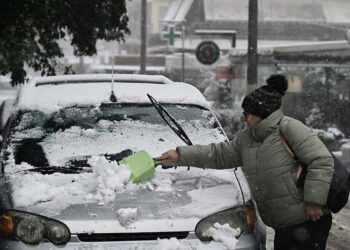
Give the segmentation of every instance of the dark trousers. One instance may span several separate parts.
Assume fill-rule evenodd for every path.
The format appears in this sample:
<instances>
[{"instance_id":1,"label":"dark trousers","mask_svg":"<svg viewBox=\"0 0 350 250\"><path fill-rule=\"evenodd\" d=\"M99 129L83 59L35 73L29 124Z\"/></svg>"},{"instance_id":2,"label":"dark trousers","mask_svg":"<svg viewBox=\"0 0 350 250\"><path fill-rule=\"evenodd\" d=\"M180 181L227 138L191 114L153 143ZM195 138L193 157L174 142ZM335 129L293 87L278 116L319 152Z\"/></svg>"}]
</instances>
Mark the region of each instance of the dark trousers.
<instances>
[{"instance_id":1,"label":"dark trousers","mask_svg":"<svg viewBox=\"0 0 350 250\"><path fill-rule=\"evenodd\" d=\"M275 229L274 249L277 250L325 250L327 240L332 223L332 216L330 212L320 218L318 221L314 222L310 220L309 221L281 229Z\"/></svg>"}]
</instances>

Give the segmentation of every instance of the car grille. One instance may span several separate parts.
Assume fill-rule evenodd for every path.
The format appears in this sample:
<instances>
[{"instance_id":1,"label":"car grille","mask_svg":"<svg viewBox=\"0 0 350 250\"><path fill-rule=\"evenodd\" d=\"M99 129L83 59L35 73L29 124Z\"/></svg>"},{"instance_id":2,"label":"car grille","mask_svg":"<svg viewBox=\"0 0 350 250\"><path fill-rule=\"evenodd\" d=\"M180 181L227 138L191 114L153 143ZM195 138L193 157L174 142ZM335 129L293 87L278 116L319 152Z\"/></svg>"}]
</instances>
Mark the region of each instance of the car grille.
<instances>
[{"instance_id":1,"label":"car grille","mask_svg":"<svg viewBox=\"0 0 350 250\"><path fill-rule=\"evenodd\" d=\"M173 237L177 238L178 239L182 239L187 238L188 234L190 233L185 231L182 231L178 232L154 232L148 233L150 232L140 233L108 233L78 234L77 236L80 241L85 242L90 242L113 241L136 241L153 240L157 240L158 238L163 239L169 239Z\"/></svg>"}]
</instances>

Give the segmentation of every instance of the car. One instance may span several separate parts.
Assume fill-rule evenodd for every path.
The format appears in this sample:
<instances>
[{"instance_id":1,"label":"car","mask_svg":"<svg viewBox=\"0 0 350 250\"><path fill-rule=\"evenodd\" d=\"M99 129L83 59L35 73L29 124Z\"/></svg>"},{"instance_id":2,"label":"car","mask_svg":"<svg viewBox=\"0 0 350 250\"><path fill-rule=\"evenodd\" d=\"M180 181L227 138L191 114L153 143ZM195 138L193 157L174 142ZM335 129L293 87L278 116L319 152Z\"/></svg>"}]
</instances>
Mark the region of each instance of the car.
<instances>
[{"instance_id":1,"label":"car","mask_svg":"<svg viewBox=\"0 0 350 250\"><path fill-rule=\"evenodd\" d=\"M15 98L10 98L2 101L0 105L0 132L2 131L6 124L8 119L9 119L12 108L15 101Z\"/></svg>"},{"instance_id":2,"label":"car","mask_svg":"<svg viewBox=\"0 0 350 250\"><path fill-rule=\"evenodd\" d=\"M0 198L0 249L52 249L56 246L65 249L171 249L177 246L181 249L231 249L233 245L237 249L265 249L265 227L255 210L247 182L241 168L222 170L204 169L187 166L164 165L156 166L155 174L137 182L130 181L131 169L127 164L122 164L122 160L143 150L154 158L170 148L187 144L208 144L227 140L225 133L200 91L190 84L172 81L161 75L87 74L38 77L21 88L12 113L3 131L3 140L1 153Z\"/></svg>"},{"instance_id":3,"label":"car","mask_svg":"<svg viewBox=\"0 0 350 250\"><path fill-rule=\"evenodd\" d=\"M6 99L1 102L0 109L0 145L2 141L2 131L6 124L10 116L11 111L14 103L15 101L15 99L11 98L10 99Z\"/></svg>"}]
</instances>

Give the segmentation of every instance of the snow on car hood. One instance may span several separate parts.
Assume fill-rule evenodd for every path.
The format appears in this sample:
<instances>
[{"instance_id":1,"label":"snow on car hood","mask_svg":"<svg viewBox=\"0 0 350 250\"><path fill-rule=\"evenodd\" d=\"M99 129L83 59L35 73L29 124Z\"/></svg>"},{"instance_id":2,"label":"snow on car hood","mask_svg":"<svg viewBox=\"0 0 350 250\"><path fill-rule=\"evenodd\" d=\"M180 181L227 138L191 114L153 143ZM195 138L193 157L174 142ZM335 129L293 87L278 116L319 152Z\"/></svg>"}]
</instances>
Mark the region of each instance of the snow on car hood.
<instances>
[{"instance_id":1,"label":"snow on car hood","mask_svg":"<svg viewBox=\"0 0 350 250\"><path fill-rule=\"evenodd\" d=\"M122 151L128 149L135 151L146 150L153 158L168 150L184 143L164 124L152 124L140 121L126 120L116 122L101 120L92 128L83 128L76 126L50 133L38 144L42 146L50 166L62 166L69 159L89 156L89 171L76 174L59 173L45 174L29 171L36 167L24 162L19 164L15 163L13 148L8 148L9 157L6 163L5 172L11 188L13 204L16 209L25 210L58 219L67 223L72 233L95 232L105 233L119 231L151 231L156 229L161 231L192 230L199 219L210 214L236 205L242 202L241 192L235 178L233 170L216 170L191 168L188 172L186 167L179 167L175 169L164 169L157 167L155 175L149 179L136 183L129 182L130 172L128 165L119 165L117 161L107 160L104 154ZM210 129L198 125L202 121L193 121L188 123L182 121L182 125L194 144L205 144L222 141L226 138L216 129ZM30 128L16 133L16 139L31 137L41 137L43 132L36 128ZM243 182L243 188L247 197L248 186ZM244 176L239 169L238 174L242 180Z\"/></svg>"},{"instance_id":2,"label":"snow on car hood","mask_svg":"<svg viewBox=\"0 0 350 250\"><path fill-rule=\"evenodd\" d=\"M84 233L133 232L145 232L154 230L161 231L182 231L193 230L199 219L216 212L236 205L242 202L241 194L232 170L215 170L191 168L189 171L183 167L165 170L160 168L152 178L138 183L129 182L130 171L127 165L120 165L116 162L110 162L101 156L92 157L93 172L81 174L61 174L43 175L39 173L31 173L21 176L21 172L13 173L10 179L12 183L13 197L16 209L22 209L61 220L68 225L72 233ZM30 167L25 165L17 165L17 169Z\"/></svg>"}]
</instances>

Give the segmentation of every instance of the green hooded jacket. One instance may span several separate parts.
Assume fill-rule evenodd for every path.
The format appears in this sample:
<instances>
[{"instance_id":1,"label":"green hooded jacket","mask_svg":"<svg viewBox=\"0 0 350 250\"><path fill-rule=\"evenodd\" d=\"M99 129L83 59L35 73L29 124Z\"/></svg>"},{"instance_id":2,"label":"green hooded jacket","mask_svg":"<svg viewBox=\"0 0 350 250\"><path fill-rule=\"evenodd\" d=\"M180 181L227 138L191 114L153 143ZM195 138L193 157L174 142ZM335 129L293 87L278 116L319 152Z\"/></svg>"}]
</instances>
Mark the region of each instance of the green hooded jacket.
<instances>
[{"instance_id":1,"label":"green hooded jacket","mask_svg":"<svg viewBox=\"0 0 350 250\"><path fill-rule=\"evenodd\" d=\"M330 184L334 169L333 158L326 147L312 130L297 120L283 115L283 112L279 109L263 120L253 128L242 131L237 138L229 142L205 145L183 146L176 148L180 155L178 165L205 168L224 169L242 166L253 197L256 202L259 213L265 224L274 228L282 228L306 221L305 202L322 206L326 204ZM303 189L298 189L296 185L296 178L298 165L285 148L280 138L279 130L295 153L299 160L308 166L305 184Z\"/></svg>"}]
</instances>

